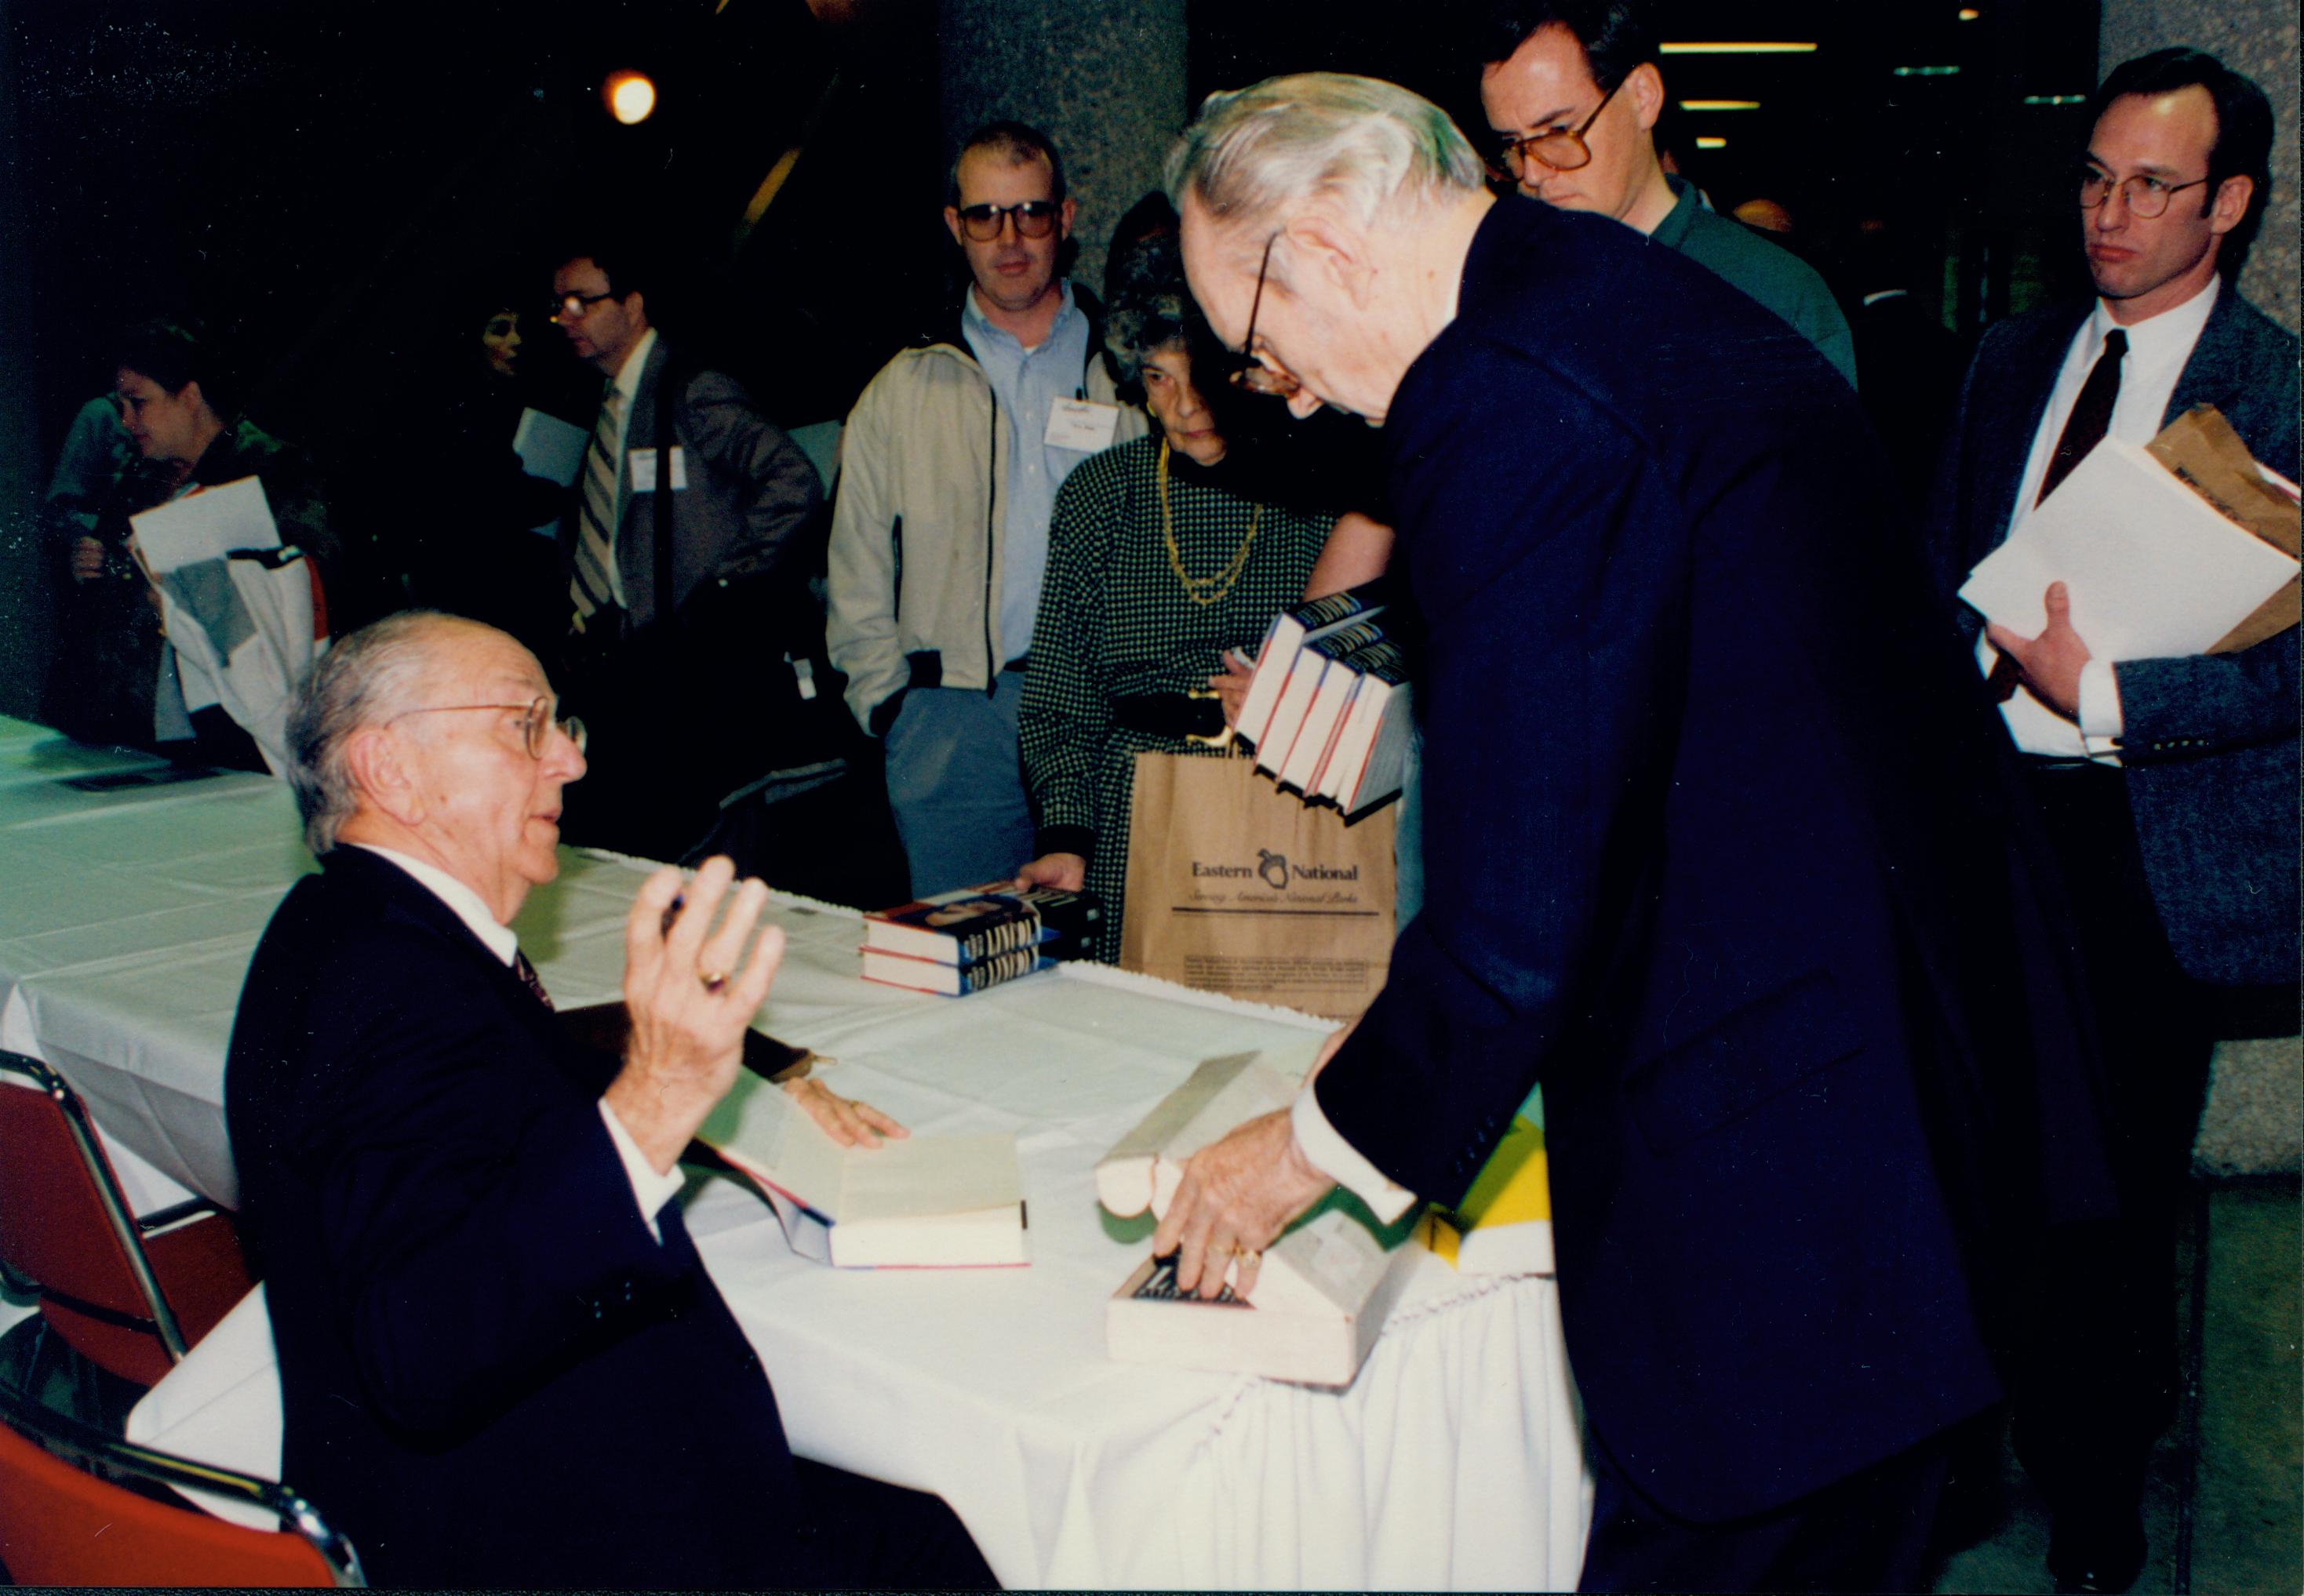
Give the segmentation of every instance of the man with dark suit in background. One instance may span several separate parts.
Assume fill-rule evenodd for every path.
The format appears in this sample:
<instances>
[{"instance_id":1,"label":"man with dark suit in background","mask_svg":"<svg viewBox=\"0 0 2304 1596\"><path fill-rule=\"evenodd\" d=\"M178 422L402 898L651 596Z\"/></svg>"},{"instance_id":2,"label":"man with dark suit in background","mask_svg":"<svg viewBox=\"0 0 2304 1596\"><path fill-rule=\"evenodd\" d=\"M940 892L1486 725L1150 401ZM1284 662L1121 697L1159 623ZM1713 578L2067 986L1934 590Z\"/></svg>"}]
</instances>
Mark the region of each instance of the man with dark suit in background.
<instances>
[{"instance_id":1,"label":"man with dark suit in background","mask_svg":"<svg viewBox=\"0 0 2304 1596\"><path fill-rule=\"evenodd\" d=\"M2042 1119L2083 1123L2089 1057L2053 906L2012 819L2014 774L1896 505L1886 463L1848 384L1805 338L1706 268L1603 218L1491 198L1474 152L1438 108L1388 83L1312 73L1214 97L1170 158L1189 277L1218 335L1292 380L1300 413L1327 402L1383 425L1404 578L1428 639L1417 684L1427 806L1426 908L1398 938L1386 986L1288 1110L1252 1121L1196 1156L1155 1240L1205 1294L1232 1268L1251 1294L1260 1249L1334 1181L1393 1217L1416 1198L1458 1199L1534 1083L1545 1088L1562 1311L1597 1474L1587 1589L1919 1589L1951 1430L1996 1400L2010 1286L2042 1201L2041 1153L2056 1157L2054 1196L2088 1212L2109 1203L2108 1183L2083 1139L2044 1143Z\"/></svg>"},{"instance_id":2,"label":"man with dark suit in background","mask_svg":"<svg viewBox=\"0 0 2304 1596\"><path fill-rule=\"evenodd\" d=\"M2048 1329L2016 1405L2016 1446L2053 1508L2050 1567L2067 1588L2122 1591L2138 1575L2147 1549L2139 1508L2151 1445L2176 1412L2174 1234L2221 1011L2267 1007L2293 1026L2298 967L2298 635L2294 627L2238 654L2114 662L2093 657L2060 583L2043 595L2043 629L2029 638L1995 626L1979 648L2064 867L2105 1046L2113 1130L2126 1199L2123 1219L2063 1232L2050 1251ZM2243 300L2230 280L2266 198L2273 114L2258 87L2206 54L2179 47L2116 67L2095 96L2090 139L2072 180L2096 300L2046 307L1987 331L1969 372L1939 478L1934 531L1940 583L1950 592L2104 436L2141 443L2198 403L2215 405L2259 460L2291 477L2299 467L2298 341Z\"/></svg>"},{"instance_id":3,"label":"man with dark suit in background","mask_svg":"<svg viewBox=\"0 0 2304 1596\"><path fill-rule=\"evenodd\" d=\"M317 665L291 711L292 781L321 871L292 890L265 932L247 978L228 1055L225 1109L247 1212L264 1257L284 1404L283 1470L340 1523L376 1583L429 1586L989 1586L988 1570L941 1502L791 1457L767 1377L680 1222L680 1152L734 1079L746 1026L766 995L784 945L772 927L745 951L767 891L716 858L686 884L669 868L648 878L628 919L624 991L632 1034L619 1068L566 1041L510 925L530 888L555 876L563 791L586 764L538 663L514 639L476 622L410 611L341 640ZM786 1089L845 1143L903 1133L877 1111L800 1081Z\"/></svg>"},{"instance_id":4,"label":"man with dark suit in background","mask_svg":"<svg viewBox=\"0 0 2304 1596\"><path fill-rule=\"evenodd\" d=\"M810 662L822 654L822 618L808 580L821 567L822 485L814 465L733 378L682 358L650 321L646 258L627 243L601 240L564 258L552 275L553 315L576 356L608 378L563 540L569 567L569 693L600 736L595 783L574 805L571 837L652 857L681 858L706 835L723 797L773 767L759 741L790 738L799 704L817 693ZM730 628L743 635L733 662L710 653ZM742 617L716 611L733 601L749 606ZM745 671L741 687L727 679L732 665ZM770 705L794 713L781 718L758 713Z\"/></svg>"}]
</instances>

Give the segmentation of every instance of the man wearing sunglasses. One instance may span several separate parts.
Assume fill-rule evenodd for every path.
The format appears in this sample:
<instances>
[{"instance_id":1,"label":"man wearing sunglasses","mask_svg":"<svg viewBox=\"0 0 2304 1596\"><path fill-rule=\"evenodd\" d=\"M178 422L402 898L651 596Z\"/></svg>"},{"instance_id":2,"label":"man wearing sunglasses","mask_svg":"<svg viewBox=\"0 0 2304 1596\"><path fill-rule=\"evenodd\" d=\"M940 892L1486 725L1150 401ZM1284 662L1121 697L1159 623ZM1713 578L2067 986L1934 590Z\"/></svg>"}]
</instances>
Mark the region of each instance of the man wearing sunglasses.
<instances>
[{"instance_id":1,"label":"man wearing sunglasses","mask_svg":"<svg viewBox=\"0 0 2304 1596\"><path fill-rule=\"evenodd\" d=\"M1476 39L1482 104L1495 141L1487 154L1493 170L1527 195L1557 207L1606 215L1702 263L1800 331L1854 384L1857 377L1853 338L1828 288L1814 269L1758 233L1704 207L1692 183L1664 171L1653 133L1666 102L1653 9L1646 0L1498 0L1482 13Z\"/></svg>"},{"instance_id":2,"label":"man wearing sunglasses","mask_svg":"<svg viewBox=\"0 0 2304 1596\"><path fill-rule=\"evenodd\" d=\"M2139 1509L2149 1453L2176 1406L2174 1238L2219 1017L2227 1024L2263 1007L2293 1030L2298 949L2298 633L2293 627L2238 653L2113 662L2090 656L2087 621L2056 586L2044 592L2038 636L1994 629L1980 653L2063 865L2105 1044L2108 1106L2130 1199L2122 1222L2063 1232L2048 1257L2049 1333L2016 1405L2015 1443L2054 1515L2049 1565L2062 1589L2122 1590L2137 1576L2147 1549ZM2203 52L2174 47L2115 67L2095 96L2091 131L2066 189L2096 291L2092 300L2055 303L1995 325L1983 336L1952 423L1935 519L1939 578L1948 592L2106 436L2139 445L2198 403L2214 404L2259 461L2285 475L2298 469L2298 340L2243 300L2231 279L2267 190L2274 116L2258 87Z\"/></svg>"},{"instance_id":3,"label":"man wearing sunglasses","mask_svg":"<svg viewBox=\"0 0 2304 1596\"><path fill-rule=\"evenodd\" d=\"M1055 495L1070 469L1092 452L1144 432L1142 414L1117 404L1113 380L1100 359L1099 308L1085 289L1059 276L1059 259L1075 217L1059 156L1044 135L1018 122L993 122L967 139L951 171L944 221L965 258L970 283L943 324L893 359L868 384L847 421L829 556L829 648L857 721L885 742L888 793L918 895L1005 876L1032 851L1033 825L1018 760L1018 717Z\"/></svg>"}]
</instances>

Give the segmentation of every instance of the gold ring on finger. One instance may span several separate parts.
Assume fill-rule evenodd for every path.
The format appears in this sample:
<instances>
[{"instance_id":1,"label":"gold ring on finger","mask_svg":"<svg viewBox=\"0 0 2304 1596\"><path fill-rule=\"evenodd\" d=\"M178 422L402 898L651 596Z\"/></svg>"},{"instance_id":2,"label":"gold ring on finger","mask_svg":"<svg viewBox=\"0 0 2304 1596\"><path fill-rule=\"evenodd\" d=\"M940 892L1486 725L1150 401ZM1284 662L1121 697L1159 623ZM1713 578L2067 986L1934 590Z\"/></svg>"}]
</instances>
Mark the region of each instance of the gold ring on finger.
<instances>
[{"instance_id":1,"label":"gold ring on finger","mask_svg":"<svg viewBox=\"0 0 2304 1596\"><path fill-rule=\"evenodd\" d=\"M717 995L727 984L730 976L724 971L709 972L699 970L697 975L700 984L707 992Z\"/></svg>"}]
</instances>

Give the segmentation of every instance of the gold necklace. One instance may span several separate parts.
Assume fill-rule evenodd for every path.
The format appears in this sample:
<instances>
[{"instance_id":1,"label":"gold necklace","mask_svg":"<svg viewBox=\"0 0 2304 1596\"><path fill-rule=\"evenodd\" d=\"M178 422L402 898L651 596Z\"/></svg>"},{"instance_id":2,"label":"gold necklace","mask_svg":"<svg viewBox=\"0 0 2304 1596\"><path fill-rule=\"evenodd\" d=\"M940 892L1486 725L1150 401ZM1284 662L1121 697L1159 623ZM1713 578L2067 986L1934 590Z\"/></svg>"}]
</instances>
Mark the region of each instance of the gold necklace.
<instances>
[{"instance_id":1,"label":"gold necklace","mask_svg":"<svg viewBox=\"0 0 2304 1596\"><path fill-rule=\"evenodd\" d=\"M1207 607L1226 597L1242 575L1260 524L1262 504L1253 503L1247 533L1235 553L1218 573L1209 578L1195 578L1185 568L1173 528L1169 492L1171 445L1164 435L1161 442L1158 460L1157 486L1162 534L1169 564L1187 595L1197 605Z\"/></svg>"}]
</instances>

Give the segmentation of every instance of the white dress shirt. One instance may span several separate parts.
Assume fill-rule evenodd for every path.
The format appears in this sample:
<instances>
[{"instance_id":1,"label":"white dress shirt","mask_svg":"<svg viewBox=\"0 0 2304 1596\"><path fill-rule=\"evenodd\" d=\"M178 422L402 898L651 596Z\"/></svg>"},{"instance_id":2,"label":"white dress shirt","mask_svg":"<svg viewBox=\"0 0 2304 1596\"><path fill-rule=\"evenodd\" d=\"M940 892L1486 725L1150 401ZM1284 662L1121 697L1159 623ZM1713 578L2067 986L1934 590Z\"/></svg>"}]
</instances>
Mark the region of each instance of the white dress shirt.
<instances>
[{"instance_id":1,"label":"white dress shirt","mask_svg":"<svg viewBox=\"0 0 2304 1596\"><path fill-rule=\"evenodd\" d=\"M394 864L438 898L506 967L512 966L518 950L515 932L496 920L484 900L470 887L433 865L393 849L373 844L352 844ZM640 1213L656 1239L662 1241L655 1215L682 1189L685 1178L677 1168L665 1173L656 1171L603 1098L597 1108L622 1162Z\"/></svg>"},{"instance_id":2,"label":"white dress shirt","mask_svg":"<svg viewBox=\"0 0 2304 1596\"><path fill-rule=\"evenodd\" d=\"M2185 365L2217 300L2220 283L2213 278L2203 291L2173 309L2124 327L2129 347L2121 365L2121 384L2107 435L2141 446L2156 436ZM2051 711L2021 688L2002 705L2012 736L2023 752L2045 757L2118 764L2115 745L2123 725L2112 661L2094 656L2081 669L2077 726ZM2034 506L2054 450L2083 386L2116 324L2101 299L2068 348L2029 456L2009 531L2012 536ZM1998 654L1979 638L1978 662L1988 672Z\"/></svg>"}]
</instances>

